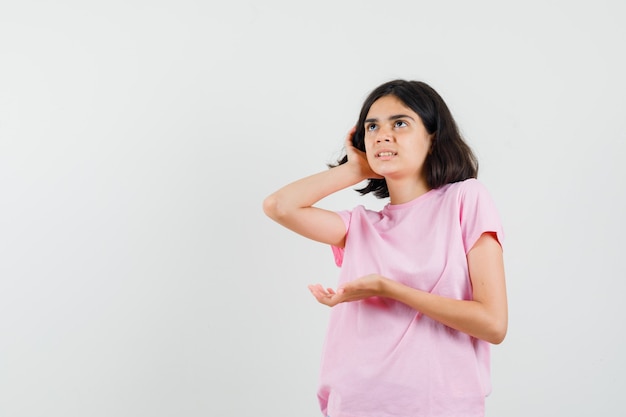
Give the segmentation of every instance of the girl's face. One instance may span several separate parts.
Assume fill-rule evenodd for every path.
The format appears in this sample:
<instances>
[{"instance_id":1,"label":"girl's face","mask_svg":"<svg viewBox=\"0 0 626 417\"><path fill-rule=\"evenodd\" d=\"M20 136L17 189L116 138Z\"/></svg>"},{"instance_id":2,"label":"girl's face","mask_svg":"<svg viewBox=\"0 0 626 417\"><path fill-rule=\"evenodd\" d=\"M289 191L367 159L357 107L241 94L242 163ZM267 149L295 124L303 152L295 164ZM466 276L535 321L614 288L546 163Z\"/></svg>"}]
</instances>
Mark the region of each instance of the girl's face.
<instances>
[{"instance_id":1,"label":"girl's face","mask_svg":"<svg viewBox=\"0 0 626 417\"><path fill-rule=\"evenodd\" d=\"M380 98L373 103L369 110L364 124L365 132L365 148L368 162L373 171L389 180L412 178L422 182L425 178L423 171L424 162L431 148L432 135L427 132L420 117L395 96L388 95Z\"/></svg>"}]
</instances>

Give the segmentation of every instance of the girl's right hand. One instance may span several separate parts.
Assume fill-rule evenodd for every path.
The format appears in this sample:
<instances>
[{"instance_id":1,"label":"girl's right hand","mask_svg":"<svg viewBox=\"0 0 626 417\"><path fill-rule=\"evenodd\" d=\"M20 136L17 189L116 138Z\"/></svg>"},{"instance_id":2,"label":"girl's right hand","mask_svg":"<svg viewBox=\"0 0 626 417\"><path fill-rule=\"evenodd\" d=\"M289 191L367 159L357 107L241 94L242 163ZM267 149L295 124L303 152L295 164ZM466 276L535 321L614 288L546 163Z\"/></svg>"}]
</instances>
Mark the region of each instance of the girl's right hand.
<instances>
[{"instance_id":1,"label":"girl's right hand","mask_svg":"<svg viewBox=\"0 0 626 417\"><path fill-rule=\"evenodd\" d=\"M352 138L356 131L356 126L353 126L347 135L345 141L345 147L348 161L346 162L352 166L360 174L363 180L372 178L379 179L384 178L372 170L367 160L367 156L365 152L361 151L354 146L352 142Z\"/></svg>"}]
</instances>

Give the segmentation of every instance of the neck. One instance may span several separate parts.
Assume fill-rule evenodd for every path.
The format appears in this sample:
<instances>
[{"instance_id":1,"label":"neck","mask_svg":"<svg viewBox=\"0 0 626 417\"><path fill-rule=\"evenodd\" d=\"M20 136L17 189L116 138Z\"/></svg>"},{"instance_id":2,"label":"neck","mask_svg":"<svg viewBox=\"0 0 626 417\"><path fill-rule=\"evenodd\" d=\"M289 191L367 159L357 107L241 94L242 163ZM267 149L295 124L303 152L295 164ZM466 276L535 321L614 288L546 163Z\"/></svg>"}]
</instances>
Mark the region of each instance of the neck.
<instances>
[{"instance_id":1,"label":"neck","mask_svg":"<svg viewBox=\"0 0 626 417\"><path fill-rule=\"evenodd\" d=\"M386 179L388 189L390 198L390 204L394 205L406 203L430 191L425 179L419 178L418 181L412 180L414 181L405 180L395 181L390 179Z\"/></svg>"}]
</instances>

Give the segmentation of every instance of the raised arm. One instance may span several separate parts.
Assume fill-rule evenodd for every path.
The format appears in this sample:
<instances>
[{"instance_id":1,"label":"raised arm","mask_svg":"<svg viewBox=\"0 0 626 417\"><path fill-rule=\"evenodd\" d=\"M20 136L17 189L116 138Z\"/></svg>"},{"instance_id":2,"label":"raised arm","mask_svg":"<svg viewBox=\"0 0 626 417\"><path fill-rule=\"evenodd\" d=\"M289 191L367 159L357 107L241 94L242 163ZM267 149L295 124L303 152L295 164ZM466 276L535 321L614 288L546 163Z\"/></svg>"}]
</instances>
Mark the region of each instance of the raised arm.
<instances>
[{"instance_id":1,"label":"raised arm","mask_svg":"<svg viewBox=\"0 0 626 417\"><path fill-rule=\"evenodd\" d=\"M346 228L340 216L334 212L312 206L322 199L338 191L354 185L368 178L377 177L371 170L364 153L353 147L351 139L355 129L353 128L346 137L345 145L348 157L348 162L344 164L298 180L283 187L266 198L263 203L264 212L271 218L280 224L301 235L316 241L342 247L345 242Z\"/></svg>"}]
</instances>

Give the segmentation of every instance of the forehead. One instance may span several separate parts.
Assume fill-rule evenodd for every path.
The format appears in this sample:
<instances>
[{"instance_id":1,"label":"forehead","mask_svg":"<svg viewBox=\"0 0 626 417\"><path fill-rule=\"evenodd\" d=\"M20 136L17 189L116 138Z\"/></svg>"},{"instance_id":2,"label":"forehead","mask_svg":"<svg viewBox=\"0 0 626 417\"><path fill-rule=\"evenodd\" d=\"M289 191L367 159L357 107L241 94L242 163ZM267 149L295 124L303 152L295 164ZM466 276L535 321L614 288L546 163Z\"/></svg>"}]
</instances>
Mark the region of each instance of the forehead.
<instances>
[{"instance_id":1,"label":"forehead","mask_svg":"<svg viewBox=\"0 0 626 417\"><path fill-rule=\"evenodd\" d=\"M417 114L412 110L402 101L397 97L393 95L386 95L376 100L371 106L367 114L367 118L379 118L399 114L405 114L413 116L417 116Z\"/></svg>"}]
</instances>

